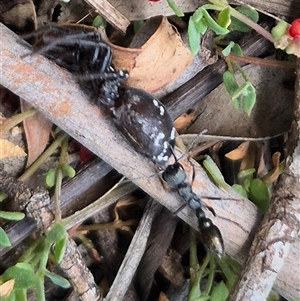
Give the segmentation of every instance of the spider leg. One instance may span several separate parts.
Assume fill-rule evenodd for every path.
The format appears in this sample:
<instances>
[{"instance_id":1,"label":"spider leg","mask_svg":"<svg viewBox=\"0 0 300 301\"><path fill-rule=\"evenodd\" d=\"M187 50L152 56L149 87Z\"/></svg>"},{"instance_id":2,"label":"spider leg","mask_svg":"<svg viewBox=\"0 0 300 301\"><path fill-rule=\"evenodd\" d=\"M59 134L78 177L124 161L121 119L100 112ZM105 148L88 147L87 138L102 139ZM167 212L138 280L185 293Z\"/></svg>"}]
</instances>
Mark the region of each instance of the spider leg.
<instances>
[{"instance_id":1,"label":"spider leg","mask_svg":"<svg viewBox=\"0 0 300 301\"><path fill-rule=\"evenodd\" d=\"M73 47L77 55L77 60L80 52L80 47L90 47L93 52L93 57L89 65L97 64L95 66L100 67L100 72L104 72L110 65L112 56L111 49L106 43L102 42L100 34L93 32L85 34L81 33L72 34L60 37L45 45L39 46L34 48L33 54L42 54L46 55L51 51L57 51L64 47ZM93 38L91 37L95 37L95 41L87 39L87 36ZM97 63L97 60L101 60L101 64Z\"/></svg>"}]
</instances>

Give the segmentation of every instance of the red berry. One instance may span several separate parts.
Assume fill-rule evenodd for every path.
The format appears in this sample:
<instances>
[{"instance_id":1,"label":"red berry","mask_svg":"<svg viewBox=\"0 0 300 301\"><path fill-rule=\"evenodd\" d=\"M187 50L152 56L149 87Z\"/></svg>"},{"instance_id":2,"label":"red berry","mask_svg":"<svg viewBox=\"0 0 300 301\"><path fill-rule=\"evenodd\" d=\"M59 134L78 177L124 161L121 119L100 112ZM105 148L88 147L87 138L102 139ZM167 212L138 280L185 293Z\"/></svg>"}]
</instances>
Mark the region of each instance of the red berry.
<instances>
[{"instance_id":1,"label":"red berry","mask_svg":"<svg viewBox=\"0 0 300 301\"><path fill-rule=\"evenodd\" d=\"M292 38L297 41L300 41L300 19L298 19L294 20L291 24L291 25L288 29L288 35Z\"/></svg>"},{"instance_id":2,"label":"red berry","mask_svg":"<svg viewBox=\"0 0 300 301\"><path fill-rule=\"evenodd\" d=\"M148 2L159 2L161 0L148 0Z\"/></svg>"}]
</instances>

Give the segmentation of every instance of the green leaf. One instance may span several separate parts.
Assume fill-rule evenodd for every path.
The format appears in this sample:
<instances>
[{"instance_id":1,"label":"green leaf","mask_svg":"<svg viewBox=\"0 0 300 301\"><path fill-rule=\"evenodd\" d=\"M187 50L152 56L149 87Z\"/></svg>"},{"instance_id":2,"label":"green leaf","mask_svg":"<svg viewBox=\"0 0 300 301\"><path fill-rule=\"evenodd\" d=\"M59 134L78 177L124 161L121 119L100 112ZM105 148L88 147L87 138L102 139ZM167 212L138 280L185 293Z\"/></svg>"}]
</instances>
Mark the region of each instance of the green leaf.
<instances>
[{"instance_id":1,"label":"green leaf","mask_svg":"<svg viewBox=\"0 0 300 301\"><path fill-rule=\"evenodd\" d=\"M249 116L250 115L253 108L256 102L256 92L254 87L249 82L249 84L243 93L244 97L242 106L242 110Z\"/></svg>"},{"instance_id":2,"label":"green leaf","mask_svg":"<svg viewBox=\"0 0 300 301\"><path fill-rule=\"evenodd\" d=\"M257 11L247 6L239 6L241 7L237 7L236 10L253 21L257 23L259 18L259 15ZM252 28L247 25L234 17L231 18L231 23L229 27L230 31L236 31L245 32L245 33L250 31Z\"/></svg>"},{"instance_id":3,"label":"green leaf","mask_svg":"<svg viewBox=\"0 0 300 301\"><path fill-rule=\"evenodd\" d=\"M256 170L255 168L250 168L243 170L238 173L238 179L243 179L248 178L252 179L253 178L253 174L257 171Z\"/></svg>"},{"instance_id":4,"label":"green leaf","mask_svg":"<svg viewBox=\"0 0 300 301\"><path fill-rule=\"evenodd\" d=\"M56 182L56 169L51 169L47 172L45 181L47 186L50 188L54 187Z\"/></svg>"},{"instance_id":5,"label":"green leaf","mask_svg":"<svg viewBox=\"0 0 300 301\"><path fill-rule=\"evenodd\" d=\"M228 71L226 71L223 75L223 81L227 91L231 98L233 102L233 104L236 109L240 109L244 111L246 114L250 115L253 108L256 102L256 93L255 89L251 83L247 81L242 86L238 86L238 84L233 74Z\"/></svg>"},{"instance_id":6,"label":"green leaf","mask_svg":"<svg viewBox=\"0 0 300 301\"><path fill-rule=\"evenodd\" d=\"M62 164L61 166L62 172L63 170L64 175L70 178L73 178L76 174L76 170L75 172L74 168L69 165L65 164Z\"/></svg>"},{"instance_id":7,"label":"green leaf","mask_svg":"<svg viewBox=\"0 0 300 301\"><path fill-rule=\"evenodd\" d=\"M229 26L231 22L230 13L230 9L229 7L225 9L220 12L218 16L217 23L223 28L228 28L228 26Z\"/></svg>"},{"instance_id":8,"label":"green leaf","mask_svg":"<svg viewBox=\"0 0 300 301\"><path fill-rule=\"evenodd\" d=\"M133 21L133 25L134 33L137 33L144 24L145 22L142 20L136 20L138 21Z\"/></svg>"},{"instance_id":9,"label":"green leaf","mask_svg":"<svg viewBox=\"0 0 300 301\"><path fill-rule=\"evenodd\" d=\"M27 263L22 262L6 269L6 270L2 276L4 281L10 280L11 279L15 279L15 283L14 290L34 288L35 276L34 269L31 265Z\"/></svg>"},{"instance_id":10,"label":"green leaf","mask_svg":"<svg viewBox=\"0 0 300 301\"><path fill-rule=\"evenodd\" d=\"M192 17L195 23L196 21L196 23L199 22L202 18L203 20L203 10L201 7L197 9L192 16Z\"/></svg>"},{"instance_id":11,"label":"green leaf","mask_svg":"<svg viewBox=\"0 0 300 301\"><path fill-rule=\"evenodd\" d=\"M67 244L67 232L65 232L66 235L60 240L56 242L54 250L54 255L57 262L58 263L60 263L63 258L66 248Z\"/></svg>"},{"instance_id":12,"label":"green leaf","mask_svg":"<svg viewBox=\"0 0 300 301\"><path fill-rule=\"evenodd\" d=\"M22 212L16 212L4 211L0 211L0 218L2 218L8 220L12 220L17 221L22 220L25 216L26 215Z\"/></svg>"},{"instance_id":13,"label":"green leaf","mask_svg":"<svg viewBox=\"0 0 300 301\"><path fill-rule=\"evenodd\" d=\"M226 279L226 281L224 280L229 291L231 290L231 289L234 285L241 270L241 266L235 261L229 257L227 256L218 261L218 263L220 267L222 272Z\"/></svg>"},{"instance_id":14,"label":"green leaf","mask_svg":"<svg viewBox=\"0 0 300 301\"><path fill-rule=\"evenodd\" d=\"M271 33L274 39L277 40L279 39L286 34L287 30L290 25L287 22L283 21L279 21L277 25L276 26L272 28Z\"/></svg>"},{"instance_id":15,"label":"green leaf","mask_svg":"<svg viewBox=\"0 0 300 301\"><path fill-rule=\"evenodd\" d=\"M208 173L213 179L218 186L224 188L224 189L228 189L228 185L225 181L223 176L218 167L211 157L207 155L204 161L202 162L204 167Z\"/></svg>"},{"instance_id":16,"label":"green leaf","mask_svg":"<svg viewBox=\"0 0 300 301\"><path fill-rule=\"evenodd\" d=\"M223 82L228 93L231 97L234 95L239 88L239 86L233 74L229 71L225 71L223 75Z\"/></svg>"},{"instance_id":17,"label":"green leaf","mask_svg":"<svg viewBox=\"0 0 300 301\"><path fill-rule=\"evenodd\" d=\"M66 279L63 277L59 275L54 273L47 270L45 270L45 276L46 276L55 284L65 289L69 288L70 286L70 282Z\"/></svg>"},{"instance_id":18,"label":"green leaf","mask_svg":"<svg viewBox=\"0 0 300 301\"><path fill-rule=\"evenodd\" d=\"M277 301L282 299L278 293L272 290L271 290L268 296L266 301ZM292 300L294 301L300 301L300 298L296 299Z\"/></svg>"},{"instance_id":19,"label":"green leaf","mask_svg":"<svg viewBox=\"0 0 300 301\"><path fill-rule=\"evenodd\" d=\"M237 184L233 184L232 187L233 189L241 195L246 198L248 198L248 196L247 192L242 185Z\"/></svg>"},{"instance_id":20,"label":"green leaf","mask_svg":"<svg viewBox=\"0 0 300 301\"><path fill-rule=\"evenodd\" d=\"M0 245L4 246L5 247L10 247L11 245L10 240L9 242L9 238L6 233L3 229L4 228L0 227Z\"/></svg>"},{"instance_id":21,"label":"green leaf","mask_svg":"<svg viewBox=\"0 0 300 301\"><path fill-rule=\"evenodd\" d=\"M198 21L197 22L193 19L195 23L196 29L201 35L204 35L208 27L207 24L206 20L203 18Z\"/></svg>"},{"instance_id":22,"label":"green leaf","mask_svg":"<svg viewBox=\"0 0 300 301\"><path fill-rule=\"evenodd\" d=\"M66 235L66 230L64 226L63 225L59 223L55 223L53 227L48 231L45 233L46 237L46 242L52 244L57 242L65 238L67 234Z\"/></svg>"},{"instance_id":23,"label":"green leaf","mask_svg":"<svg viewBox=\"0 0 300 301\"><path fill-rule=\"evenodd\" d=\"M211 295L210 301L225 301L229 295L229 291L224 282L222 281L221 280L213 289Z\"/></svg>"},{"instance_id":24,"label":"green leaf","mask_svg":"<svg viewBox=\"0 0 300 301\"><path fill-rule=\"evenodd\" d=\"M228 56L230 54L233 47L235 43L233 41L229 41L231 42L222 50L222 54L225 56Z\"/></svg>"},{"instance_id":25,"label":"green leaf","mask_svg":"<svg viewBox=\"0 0 300 301\"><path fill-rule=\"evenodd\" d=\"M255 204L265 212L266 212L270 202L270 197L269 192L266 185L259 179L253 179L255 180L251 181L250 188L251 199L254 204Z\"/></svg>"},{"instance_id":26,"label":"green leaf","mask_svg":"<svg viewBox=\"0 0 300 301\"><path fill-rule=\"evenodd\" d=\"M226 30L228 29L222 27L211 17L207 11L203 9L203 16L205 19L209 28L213 30L217 35L225 35L230 32L228 31L230 30Z\"/></svg>"},{"instance_id":27,"label":"green leaf","mask_svg":"<svg viewBox=\"0 0 300 301\"><path fill-rule=\"evenodd\" d=\"M19 298L18 294L17 293L17 292L12 291L8 298L2 299L0 298L1 301L27 301L27 299L26 299L22 298L24 299Z\"/></svg>"},{"instance_id":28,"label":"green leaf","mask_svg":"<svg viewBox=\"0 0 300 301\"><path fill-rule=\"evenodd\" d=\"M106 20L101 16L99 15L95 17L92 23L92 26L96 28L99 28L101 26L105 27L107 24Z\"/></svg>"},{"instance_id":29,"label":"green leaf","mask_svg":"<svg viewBox=\"0 0 300 301\"><path fill-rule=\"evenodd\" d=\"M233 47L232 48L232 52L237 55L239 56L243 56L243 53L242 48L238 45L240 44L234 43Z\"/></svg>"},{"instance_id":30,"label":"green leaf","mask_svg":"<svg viewBox=\"0 0 300 301\"><path fill-rule=\"evenodd\" d=\"M37 273L35 279L35 291L37 298L38 301L44 301L45 299L45 291L44 274L44 270L39 269Z\"/></svg>"},{"instance_id":31,"label":"green leaf","mask_svg":"<svg viewBox=\"0 0 300 301\"><path fill-rule=\"evenodd\" d=\"M174 0L167 0L167 2L170 7L173 11L178 17L183 17L184 15L184 14L180 9L175 3Z\"/></svg>"},{"instance_id":32,"label":"green leaf","mask_svg":"<svg viewBox=\"0 0 300 301\"><path fill-rule=\"evenodd\" d=\"M244 185L242 185L246 192L247 192L248 196L249 199L249 193L251 182L253 180L251 180L247 178L246 181L245 179L243 184Z\"/></svg>"},{"instance_id":33,"label":"green leaf","mask_svg":"<svg viewBox=\"0 0 300 301\"><path fill-rule=\"evenodd\" d=\"M232 272L237 276L240 274L242 268L241 264L240 264L236 261L229 257L226 257L226 262L230 267Z\"/></svg>"},{"instance_id":34,"label":"green leaf","mask_svg":"<svg viewBox=\"0 0 300 301\"><path fill-rule=\"evenodd\" d=\"M189 42L191 50L194 55L197 54L200 49L200 40L201 38L199 33L196 28L193 18L190 18L189 21L188 28L188 32Z\"/></svg>"}]
</instances>

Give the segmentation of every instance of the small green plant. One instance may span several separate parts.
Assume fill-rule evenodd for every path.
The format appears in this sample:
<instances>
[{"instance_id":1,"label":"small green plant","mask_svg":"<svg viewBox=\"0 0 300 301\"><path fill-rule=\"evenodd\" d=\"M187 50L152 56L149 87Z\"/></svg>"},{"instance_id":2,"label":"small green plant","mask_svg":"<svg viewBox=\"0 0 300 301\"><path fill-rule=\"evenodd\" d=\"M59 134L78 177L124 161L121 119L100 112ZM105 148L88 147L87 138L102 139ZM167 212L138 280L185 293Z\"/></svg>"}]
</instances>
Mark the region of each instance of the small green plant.
<instances>
[{"instance_id":1,"label":"small green plant","mask_svg":"<svg viewBox=\"0 0 300 301\"><path fill-rule=\"evenodd\" d=\"M240 265L228 257L223 257L222 259L216 258L214 254L208 253L201 264L199 265L197 254L196 235L195 230L191 229L190 265L190 290L188 298L188 301L203 301L207 300L214 301L225 301L227 298L231 289L236 281L241 269ZM223 279L216 284L216 274Z\"/></svg>"},{"instance_id":2,"label":"small green plant","mask_svg":"<svg viewBox=\"0 0 300 301\"><path fill-rule=\"evenodd\" d=\"M209 28L216 34L213 45L217 50L219 54L223 55L228 66L228 69L223 76L223 82L235 108L239 109L250 115L253 108L256 102L256 93L255 89L243 71L234 61L230 55L232 53L242 57L242 51L239 45L227 39L227 34L233 31L247 32L253 29L273 43L276 48L284 49L289 54L294 54L299 57L300 55L300 19L296 19L291 25L281 20L277 26L273 28L272 34L267 31L257 23L259 16L256 10L247 6L239 6L235 8L231 7L226 0L209 0L210 4L206 4L198 8L190 18L188 26L188 32L190 47L193 54L197 54L201 46L201 38ZM245 82L239 85L234 75L235 69L240 72ZM170 4L168 0L169 5L178 16L184 13L178 14L179 9L174 3Z\"/></svg>"},{"instance_id":3,"label":"small green plant","mask_svg":"<svg viewBox=\"0 0 300 301\"><path fill-rule=\"evenodd\" d=\"M256 94L255 89L239 65L234 63L231 59L227 58L231 53L241 56L243 55L240 46L232 41L225 40L225 36L229 33L233 31L247 32L251 30L251 27L241 21L247 18L254 23L258 21L258 13L252 8L241 6L234 9L228 5L228 3L224 1L211 1L213 4L204 5L197 9L190 18L188 31L191 50L195 55L200 49L201 41L201 37L209 29L215 32L217 36L214 41L214 47L225 47L221 52L224 57L228 65L228 70L223 75L223 82L235 108L243 110L246 114L250 115L251 111L255 104L256 100ZM244 79L244 83L239 85L234 74L236 68L240 73ZM215 20L208 11L218 11L218 15Z\"/></svg>"},{"instance_id":4,"label":"small green plant","mask_svg":"<svg viewBox=\"0 0 300 301\"><path fill-rule=\"evenodd\" d=\"M267 174L261 177L256 176L257 170L251 163L244 169L239 172L238 175L239 184L235 184L232 186L234 190L241 194L243 196L249 199L257 206L265 212L268 209L270 201L270 191L273 185L273 182L277 180L278 176L283 172L284 166L284 162L279 162L280 154L276 152L273 156L274 168Z\"/></svg>"},{"instance_id":5,"label":"small green plant","mask_svg":"<svg viewBox=\"0 0 300 301\"><path fill-rule=\"evenodd\" d=\"M70 285L66 279L48 270L46 266L50 255L57 264L62 260L65 251L67 239L67 233L64 226L56 222L50 230L46 232L45 236L40 238L31 245L26 252L22 255L17 264L8 268L0 277L0 299L7 301L27 301L27 289L34 289L38 301L45 301L45 296L44 285L45 277L47 277L55 284L64 288L68 288ZM52 247L55 249L51 252Z\"/></svg>"},{"instance_id":6,"label":"small green plant","mask_svg":"<svg viewBox=\"0 0 300 301\"><path fill-rule=\"evenodd\" d=\"M76 174L75 170L71 166L67 164L68 148L68 143L69 137L65 136L61 143L61 151L60 155L59 162L56 168L52 169L50 169L47 173L45 181L46 181L46 185L50 188L54 187L55 185L55 192L54 196L55 202L55 217L56 221L60 221L61 219L60 202L60 198L62 183L63 178L66 176L69 178L73 178Z\"/></svg>"},{"instance_id":7,"label":"small green plant","mask_svg":"<svg viewBox=\"0 0 300 301\"><path fill-rule=\"evenodd\" d=\"M1 218L5 220L18 221L22 220L25 216L26 215L22 212L12 212L4 211L0 210L0 218ZM0 227L0 245L1 245L5 247L10 247L11 245L11 244L7 235L2 227Z\"/></svg>"}]
</instances>

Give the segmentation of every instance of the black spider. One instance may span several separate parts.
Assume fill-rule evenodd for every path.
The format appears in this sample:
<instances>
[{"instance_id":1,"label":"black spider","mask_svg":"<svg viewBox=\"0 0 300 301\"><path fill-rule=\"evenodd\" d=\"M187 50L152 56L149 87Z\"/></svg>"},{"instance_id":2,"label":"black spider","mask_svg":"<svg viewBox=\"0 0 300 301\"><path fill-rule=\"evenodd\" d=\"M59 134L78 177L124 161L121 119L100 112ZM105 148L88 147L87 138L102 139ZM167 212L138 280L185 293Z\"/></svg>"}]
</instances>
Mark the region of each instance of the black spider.
<instances>
[{"instance_id":1,"label":"black spider","mask_svg":"<svg viewBox=\"0 0 300 301\"><path fill-rule=\"evenodd\" d=\"M103 105L110 110L114 123L130 144L134 147L136 151L151 159L159 168L167 162L171 154L171 150L174 146L175 142L175 130L173 126L173 121L168 112L161 102L156 98L143 90L120 86L128 77L128 73L122 70L116 71L111 61L111 49L102 39L100 34L95 28L81 25L64 25L62 26L50 25L32 34L26 36L29 37L35 36L39 37L38 41L33 45L33 53L39 53L50 59L74 74L80 84L92 99L99 105Z\"/></svg>"},{"instance_id":2,"label":"black spider","mask_svg":"<svg viewBox=\"0 0 300 301\"><path fill-rule=\"evenodd\" d=\"M111 61L112 56L110 47L102 40L101 36L94 28L80 25L68 25L60 26L50 25L31 35L40 37L34 45L34 52L42 54L59 65L74 74L81 86L95 98L97 105L101 104L110 110L113 122L135 150L149 158L163 171L162 177L170 187L176 189L181 198L195 211L204 244L219 255L224 254L224 246L222 236L219 230L205 214L202 207L205 206L214 214L214 209L206 206L198 196L192 190L192 186L186 182L186 173L175 157L175 164L165 166L169 158L173 153L175 141L175 131L172 120L167 110L158 99L143 90L120 86L129 77L126 71L116 71Z\"/></svg>"}]
</instances>

